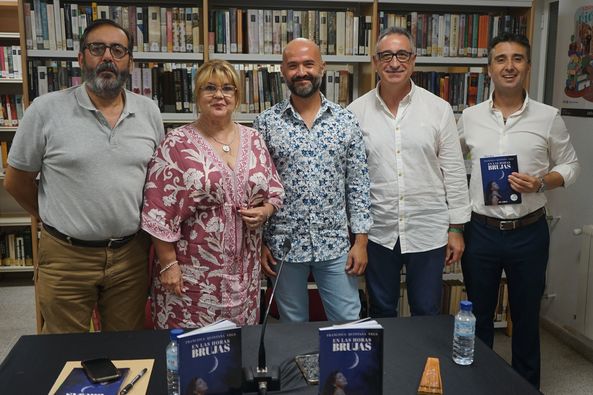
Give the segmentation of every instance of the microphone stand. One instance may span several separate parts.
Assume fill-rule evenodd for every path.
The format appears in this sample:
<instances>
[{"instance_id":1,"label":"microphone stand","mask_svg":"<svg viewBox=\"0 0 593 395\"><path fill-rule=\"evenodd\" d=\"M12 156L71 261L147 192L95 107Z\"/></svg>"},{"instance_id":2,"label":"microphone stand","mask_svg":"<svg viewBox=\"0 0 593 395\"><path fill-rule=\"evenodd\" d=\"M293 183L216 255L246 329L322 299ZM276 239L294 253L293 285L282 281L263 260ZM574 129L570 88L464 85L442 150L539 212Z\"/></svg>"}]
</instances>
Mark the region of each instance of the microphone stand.
<instances>
[{"instance_id":1,"label":"microphone stand","mask_svg":"<svg viewBox=\"0 0 593 395\"><path fill-rule=\"evenodd\" d=\"M279 367L273 367L268 369L266 361L265 341L265 335L269 314L274 297L278 281L280 277L284 263L286 257L291 248L291 242L287 237L282 246L282 251L283 255L278 268L276 279L273 285L272 289L265 313L260 334L260 338L258 356L258 364L256 368L252 367L244 368L244 392L256 392L260 395L265 395L269 391L277 391L281 389L280 378L280 371Z\"/></svg>"}]
</instances>

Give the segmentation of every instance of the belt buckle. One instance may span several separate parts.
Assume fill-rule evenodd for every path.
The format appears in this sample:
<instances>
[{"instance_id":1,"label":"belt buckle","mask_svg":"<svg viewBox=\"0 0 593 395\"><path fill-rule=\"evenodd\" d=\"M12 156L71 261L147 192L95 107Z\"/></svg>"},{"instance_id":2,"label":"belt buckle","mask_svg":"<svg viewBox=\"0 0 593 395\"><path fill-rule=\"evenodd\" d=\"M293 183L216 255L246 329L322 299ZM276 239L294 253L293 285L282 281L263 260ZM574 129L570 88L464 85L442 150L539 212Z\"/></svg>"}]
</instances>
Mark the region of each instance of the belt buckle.
<instances>
[{"instance_id":1,"label":"belt buckle","mask_svg":"<svg viewBox=\"0 0 593 395\"><path fill-rule=\"evenodd\" d=\"M518 221L514 220L505 220L499 222L499 230L504 231L511 230L515 230ZM507 226L510 225L512 226Z\"/></svg>"},{"instance_id":2,"label":"belt buckle","mask_svg":"<svg viewBox=\"0 0 593 395\"><path fill-rule=\"evenodd\" d=\"M110 238L108 244L107 243L107 248L111 248L113 243L121 242L125 238Z\"/></svg>"}]
</instances>

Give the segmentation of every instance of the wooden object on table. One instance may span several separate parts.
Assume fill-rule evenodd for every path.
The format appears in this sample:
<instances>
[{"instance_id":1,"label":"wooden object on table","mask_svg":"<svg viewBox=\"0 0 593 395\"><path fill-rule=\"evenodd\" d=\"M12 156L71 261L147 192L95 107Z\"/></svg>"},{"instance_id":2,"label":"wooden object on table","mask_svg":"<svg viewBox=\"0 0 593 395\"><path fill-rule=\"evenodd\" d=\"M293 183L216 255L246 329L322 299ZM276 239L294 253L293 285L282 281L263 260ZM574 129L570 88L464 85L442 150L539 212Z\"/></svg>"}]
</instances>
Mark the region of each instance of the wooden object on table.
<instances>
[{"instance_id":1,"label":"wooden object on table","mask_svg":"<svg viewBox=\"0 0 593 395\"><path fill-rule=\"evenodd\" d=\"M418 389L418 395L426 395L443 394L442 382L440 373L440 369L439 358L429 357L428 356Z\"/></svg>"}]
</instances>

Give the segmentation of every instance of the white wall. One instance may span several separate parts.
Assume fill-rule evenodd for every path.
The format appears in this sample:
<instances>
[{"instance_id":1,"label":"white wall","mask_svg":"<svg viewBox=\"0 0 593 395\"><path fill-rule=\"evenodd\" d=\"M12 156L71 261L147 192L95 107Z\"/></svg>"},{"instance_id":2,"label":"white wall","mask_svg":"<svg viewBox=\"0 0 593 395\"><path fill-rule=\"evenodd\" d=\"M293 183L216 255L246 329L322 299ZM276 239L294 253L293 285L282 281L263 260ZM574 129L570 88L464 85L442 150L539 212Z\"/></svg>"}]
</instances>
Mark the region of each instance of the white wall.
<instances>
[{"instance_id":1,"label":"white wall","mask_svg":"<svg viewBox=\"0 0 593 395\"><path fill-rule=\"evenodd\" d=\"M580 237L573 235L572 230L586 224L593 224L593 154L593 118L564 117L581 164L581 175L575 184L566 189L562 188L548 193L550 215L561 217L557 221L553 221L551 228L551 244L548 271L546 294L555 294L554 298L544 300L542 304L542 316L560 326L574 326L577 298ZM556 53L554 91L554 105L558 108L562 108L562 94L565 82L568 46L574 19L574 11L580 6L593 5L593 0L561 0L559 8L558 31ZM549 85L553 81L546 81ZM592 108L593 103L588 102Z\"/></svg>"}]
</instances>

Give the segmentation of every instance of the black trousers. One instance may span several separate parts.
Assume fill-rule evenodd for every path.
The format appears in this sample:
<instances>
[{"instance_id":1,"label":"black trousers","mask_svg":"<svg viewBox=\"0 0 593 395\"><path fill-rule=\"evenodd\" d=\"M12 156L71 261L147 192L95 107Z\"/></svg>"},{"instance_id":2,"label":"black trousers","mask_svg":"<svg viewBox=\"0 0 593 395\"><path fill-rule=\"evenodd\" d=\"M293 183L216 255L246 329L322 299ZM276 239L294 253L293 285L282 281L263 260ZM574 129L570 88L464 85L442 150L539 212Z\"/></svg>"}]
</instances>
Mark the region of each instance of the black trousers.
<instances>
[{"instance_id":1,"label":"black trousers","mask_svg":"<svg viewBox=\"0 0 593 395\"><path fill-rule=\"evenodd\" d=\"M540 304L545 286L545 277L549 251L549 229L544 215L536 223L514 230L502 231L473 220L466 228L465 237L465 251L462 258L462 268L469 300L473 301L473 309L476 316L476 335L492 348L494 337L493 318L497 302L501 276L503 269L507 277L510 313L513 324L512 339L512 366L521 375L539 389L540 379L540 353L539 320Z\"/></svg>"}]
</instances>

